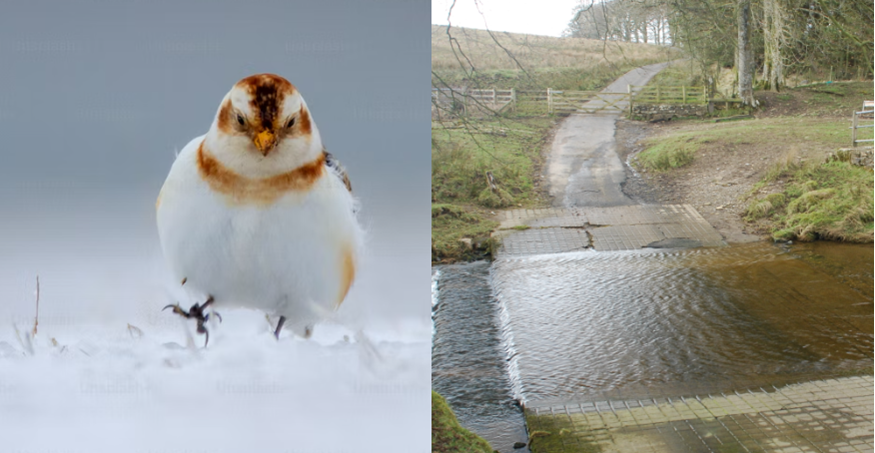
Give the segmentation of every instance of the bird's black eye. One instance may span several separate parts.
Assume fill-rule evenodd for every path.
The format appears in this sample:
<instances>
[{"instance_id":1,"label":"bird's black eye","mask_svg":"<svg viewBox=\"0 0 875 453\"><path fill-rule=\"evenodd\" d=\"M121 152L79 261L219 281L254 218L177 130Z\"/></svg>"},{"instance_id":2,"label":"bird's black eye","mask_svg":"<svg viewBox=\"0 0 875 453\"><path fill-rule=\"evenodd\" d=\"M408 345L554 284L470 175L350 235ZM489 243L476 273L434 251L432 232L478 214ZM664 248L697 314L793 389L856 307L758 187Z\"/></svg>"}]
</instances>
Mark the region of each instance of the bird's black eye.
<instances>
[{"instance_id":1,"label":"bird's black eye","mask_svg":"<svg viewBox=\"0 0 875 453\"><path fill-rule=\"evenodd\" d=\"M246 124L245 123L244 118L240 115L238 113L237 117L237 121L241 126Z\"/></svg>"},{"instance_id":2,"label":"bird's black eye","mask_svg":"<svg viewBox=\"0 0 875 453\"><path fill-rule=\"evenodd\" d=\"M288 122L286 126L287 128L291 128L295 123L295 118L291 118Z\"/></svg>"}]
</instances>

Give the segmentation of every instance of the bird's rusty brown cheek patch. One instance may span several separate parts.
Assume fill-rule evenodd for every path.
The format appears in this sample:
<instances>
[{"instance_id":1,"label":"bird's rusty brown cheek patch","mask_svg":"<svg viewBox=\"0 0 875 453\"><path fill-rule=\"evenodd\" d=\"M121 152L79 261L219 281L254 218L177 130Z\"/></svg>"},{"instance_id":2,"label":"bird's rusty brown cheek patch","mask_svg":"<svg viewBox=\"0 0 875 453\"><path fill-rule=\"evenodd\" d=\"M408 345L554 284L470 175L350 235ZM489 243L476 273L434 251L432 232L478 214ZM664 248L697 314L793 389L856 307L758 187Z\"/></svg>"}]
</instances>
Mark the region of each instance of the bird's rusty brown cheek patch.
<instances>
[{"instance_id":1,"label":"bird's rusty brown cheek patch","mask_svg":"<svg viewBox=\"0 0 875 453\"><path fill-rule=\"evenodd\" d=\"M310 136L312 127L308 110L302 105L299 112L299 120L297 121L298 133L302 136Z\"/></svg>"},{"instance_id":2,"label":"bird's rusty brown cheek patch","mask_svg":"<svg viewBox=\"0 0 875 453\"><path fill-rule=\"evenodd\" d=\"M308 192L325 172L324 156L320 155L315 160L289 172L262 179L252 179L238 174L226 167L207 151L202 141L197 153L197 167L201 178L209 184L210 188L219 193L223 194L230 205L253 205L266 206L272 204L284 195L293 192Z\"/></svg>"},{"instance_id":3,"label":"bird's rusty brown cheek patch","mask_svg":"<svg viewBox=\"0 0 875 453\"><path fill-rule=\"evenodd\" d=\"M219 112L217 125L219 130L225 133L230 134L236 133L232 122L234 119L232 118L233 114L230 99L227 99L222 105Z\"/></svg>"}]
</instances>

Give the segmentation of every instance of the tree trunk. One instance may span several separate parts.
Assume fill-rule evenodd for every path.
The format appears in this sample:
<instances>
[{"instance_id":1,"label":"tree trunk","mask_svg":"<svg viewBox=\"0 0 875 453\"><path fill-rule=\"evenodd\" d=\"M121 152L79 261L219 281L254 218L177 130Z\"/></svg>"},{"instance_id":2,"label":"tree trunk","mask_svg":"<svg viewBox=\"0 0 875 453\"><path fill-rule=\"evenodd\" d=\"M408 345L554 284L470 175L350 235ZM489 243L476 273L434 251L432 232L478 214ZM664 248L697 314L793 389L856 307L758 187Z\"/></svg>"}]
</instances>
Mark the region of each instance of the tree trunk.
<instances>
[{"instance_id":1,"label":"tree trunk","mask_svg":"<svg viewBox=\"0 0 875 453\"><path fill-rule=\"evenodd\" d=\"M750 0L738 0L737 14L738 32L737 51L736 56L738 83L738 93L744 105L756 107L757 103L753 96L753 75L751 65L752 61L750 39Z\"/></svg>"},{"instance_id":2,"label":"tree trunk","mask_svg":"<svg viewBox=\"0 0 875 453\"><path fill-rule=\"evenodd\" d=\"M764 0L763 4L764 14L763 21L764 49L764 61L762 78L764 82L764 88L774 91L779 91L784 82L783 77L783 71L784 67L781 53L781 49L785 44L784 14L780 4L780 0Z\"/></svg>"}]
</instances>

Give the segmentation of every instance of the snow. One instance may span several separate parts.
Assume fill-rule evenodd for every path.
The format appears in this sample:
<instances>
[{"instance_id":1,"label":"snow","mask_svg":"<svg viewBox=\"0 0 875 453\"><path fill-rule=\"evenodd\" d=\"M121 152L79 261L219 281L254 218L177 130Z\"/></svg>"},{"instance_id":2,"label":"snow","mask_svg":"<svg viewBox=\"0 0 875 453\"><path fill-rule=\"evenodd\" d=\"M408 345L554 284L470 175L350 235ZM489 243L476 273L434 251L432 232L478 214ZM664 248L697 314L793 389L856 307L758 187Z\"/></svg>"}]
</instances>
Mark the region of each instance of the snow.
<instances>
[{"instance_id":1,"label":"snow","mask_svg":"<svg viewBox=\"0 0 875 453\"><path fill-rule=\"evenodd\" d=\"M428 414L430 343L416 340L416 335L401 335L376 341L336 325L323 325L311 342L288 336L276 342L262 314L241 310L225 311L223 324L213 329L210 347L202 349L203 336L194 336L195 348L178 343L181 330L194 330L190 324L176 329L139 327L145 332L139 337L122 324L109 328L97 325L76 329L57 329L41 324L31 355L23 353L27 348L16 342L0 342L0 409L4 449L27 451L67 451L73 446L83 446L82 451L327 451L418 451L428 436L418 431L413 414ZM53 347L49 335L64 339Z\"/></svg>"},{"instance_id":2,"label":"snow","mask_svg":"<svg viewBox=\"0 0 875 453\"><path fill-rule=\"evenodd\" d=\"M397 299L418 292L425 296L424 278L398 284L396 275L376 271L382 268L409 268L402 258L387 256L375 258L335 317L317 326L311 339L303 340L285 332L277 342L263 313L244 309L221 309L222 323L211 317L208 327L211 333L208 348L203 348L204 337L195 333L195 324L160 308L178 300L184 308L193 303L168 290L169 283L147 283L160 275L164 264L154 256L134 271L106 255L55 266L42 265L39 331L29 348L26 336L33 325L33 285L24 285L35 266L23 255L0 272L0 451L41 452L238 452L261 451L288 452L430 452L430 316L423 299L422 310ZM92 276L87 285L80 280Z\"/></svg>"}]
</instances>

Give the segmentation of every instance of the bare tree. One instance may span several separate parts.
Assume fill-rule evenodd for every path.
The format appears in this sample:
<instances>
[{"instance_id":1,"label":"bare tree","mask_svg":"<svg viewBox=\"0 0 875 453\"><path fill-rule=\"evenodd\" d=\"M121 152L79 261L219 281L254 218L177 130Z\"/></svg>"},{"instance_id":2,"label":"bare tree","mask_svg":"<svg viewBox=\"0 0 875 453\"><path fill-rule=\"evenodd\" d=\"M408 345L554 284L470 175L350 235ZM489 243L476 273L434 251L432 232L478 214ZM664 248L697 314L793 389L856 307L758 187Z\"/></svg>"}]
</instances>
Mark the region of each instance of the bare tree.
<instances>
[{"instance_id":1,"label":"bare tree","mask_svg":"<svg viewBox=\"0 0 875 453\"><path fill-rule=\"evenodd\" d=\"M780 0L763 0L763 28L764 51L762 79L764 88L774 91L779 91L784 82L784 64L781 50L786 46L785 11Z\"/></svg>"},{"instance_id":2,"label":"bare tree","mask_svg":"<svg viewBox=\"0 0 875 453\"><path fill-rule=\"evenodd\" d=\"M736 54L736 66L738 82L738 95L742 99L742 104L757 107L757 102L753 96L753 84L752 57L750 39L750 8L751 0L738 0L737 7L737 28L738 34Z\"/></svg>"}]
</instances>

